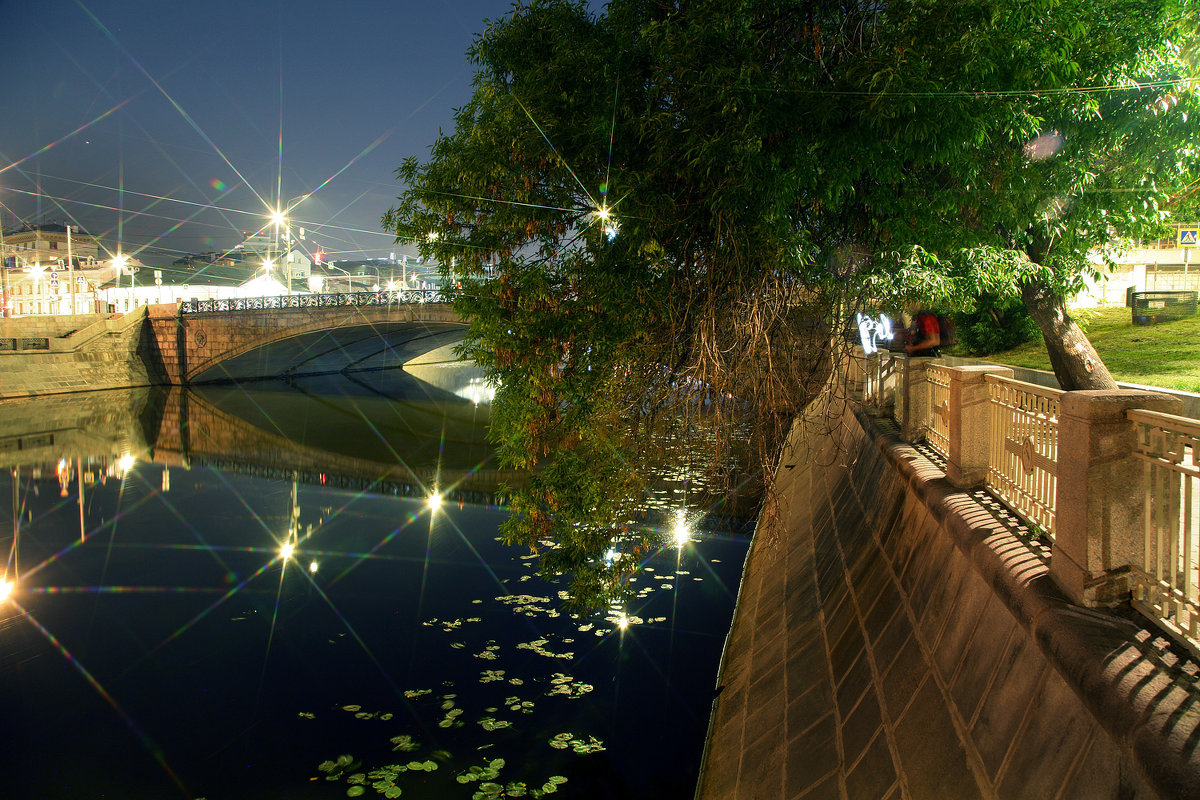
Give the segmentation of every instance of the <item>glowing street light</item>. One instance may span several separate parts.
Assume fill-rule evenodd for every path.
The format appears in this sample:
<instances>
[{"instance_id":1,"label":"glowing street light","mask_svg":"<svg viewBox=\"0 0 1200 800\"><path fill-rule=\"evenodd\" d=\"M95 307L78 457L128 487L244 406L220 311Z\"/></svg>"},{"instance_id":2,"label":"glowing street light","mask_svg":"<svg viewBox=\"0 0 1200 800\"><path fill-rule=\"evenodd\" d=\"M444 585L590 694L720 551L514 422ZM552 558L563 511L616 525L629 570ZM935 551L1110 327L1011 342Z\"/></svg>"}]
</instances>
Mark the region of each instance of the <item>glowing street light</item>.
<instances>
[{"instance_id":1,"label":"glowing street light","mask_svg":"<svg viewBox=\"0 0 1200 800\"><path fill-rule=\"evenodd\" d=\"M124 255L119 252L113 257L112 262L115 273L117 288L120 289L120 279L126 268L129 260L128 256Z\"/></svg>"},{"instance_id":2,"label":"glowing street light","mask_svg":"<svg viewBox=\"0 0 1200 800\"><path fill-rule=\"evenodd\" d=\"M118 462L118 468L123 476L127 472L136 464L136 459L130 454L127 453L121 457Z\"/></svg>"},{"instance_id":3,"label":"glowing street light","mask_svg":"<svg viewBox=\"0 0 1200 800\"><path fill-rule=\"evenodd\" d=\"M440 493L435 491L428 497L427 504L431 512L437 512L442 505L443 499Z\"/></svg>"},{"instance_id":4,"label":"glowing street light","mask_svg":"<svg viewBox=\"0 0 1200 800\"><path fill-rule=\"evenodd\" d=\"M295 549L295 545L291 542L288 542L281 546L280 552L282 560L286 561L290 559L294 553Z\"/></svg>"},{"instance_id":5,"label":"glowing street light","mask_svg":"<svg viewBox=\"0 0 1200 800\"><path fill-rule=\"evenodd\" d=\"M604 204L602 204L592 212L595 219L599 222L601 230L608 240L613 240L616 236L619 230L619 226L610 209Z\"/></svg>"},{"instance_id":6,"label":"glowing street light","mask_svg":"<svg viewBox=\"0 0 1200 800\"><path fill-rule=\"evenodd\" d=\"M15 587L13 582L8 580L0 580L0 603L7 601L11 596Z\"/></svg>"}]
</instances>

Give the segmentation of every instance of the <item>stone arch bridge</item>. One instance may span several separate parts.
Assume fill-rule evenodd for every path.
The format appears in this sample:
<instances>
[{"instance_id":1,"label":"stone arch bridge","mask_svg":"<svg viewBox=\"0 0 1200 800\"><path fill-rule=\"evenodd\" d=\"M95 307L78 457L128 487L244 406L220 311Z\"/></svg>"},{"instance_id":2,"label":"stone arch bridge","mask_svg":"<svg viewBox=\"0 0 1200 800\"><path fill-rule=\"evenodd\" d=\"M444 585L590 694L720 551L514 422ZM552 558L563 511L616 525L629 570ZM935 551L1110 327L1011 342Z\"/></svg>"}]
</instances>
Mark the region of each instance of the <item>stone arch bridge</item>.
<instances>
[{"instance_id":1,"label":"stone arch bridge","mask_svg":"<svg viewBox=\"0 0 1200 800\"><path fill-rule=\"evenodd\" d=\"M151 342L150 350L167 383L175 385L247 378L314 374L401 366L405 362L462 339L467 324L448 303L432 302L414 292L398 298L395 293L363 293L359 295L299 296L231 301L202 301L149 307L147 320Z\"/></svg>"}]
</instances>

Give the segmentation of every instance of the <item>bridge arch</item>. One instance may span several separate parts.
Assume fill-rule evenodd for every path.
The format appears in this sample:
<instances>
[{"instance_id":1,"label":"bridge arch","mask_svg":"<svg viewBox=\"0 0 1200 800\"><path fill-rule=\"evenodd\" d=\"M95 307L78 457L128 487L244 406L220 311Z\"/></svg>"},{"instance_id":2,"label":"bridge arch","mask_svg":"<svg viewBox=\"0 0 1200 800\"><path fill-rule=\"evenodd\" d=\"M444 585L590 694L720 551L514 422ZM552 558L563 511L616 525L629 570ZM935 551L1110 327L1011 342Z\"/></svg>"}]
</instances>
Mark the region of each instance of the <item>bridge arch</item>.
<instances>
[{"instance_id":1,"label":"bridge arch","mask_svg":"<svg viewBox=\"0 0 1200 800\"><path fill-rule=\"evenodd\" d=\"M174 384L187 384L198 380L227 379L233 377L268 377L274 374L291 374L287 368L268 370L259 375L212 372L219 366L262 347L309 334L364 329L375 333L406 334L411 339L425 338L430 350L462 337L467 323L447 303L392 303L390 304L318 307L268 308L242 308L234 310L181 313L177 306L157 306L150 309L151 330L169 380Z\"/></svg>"}]
</instances>

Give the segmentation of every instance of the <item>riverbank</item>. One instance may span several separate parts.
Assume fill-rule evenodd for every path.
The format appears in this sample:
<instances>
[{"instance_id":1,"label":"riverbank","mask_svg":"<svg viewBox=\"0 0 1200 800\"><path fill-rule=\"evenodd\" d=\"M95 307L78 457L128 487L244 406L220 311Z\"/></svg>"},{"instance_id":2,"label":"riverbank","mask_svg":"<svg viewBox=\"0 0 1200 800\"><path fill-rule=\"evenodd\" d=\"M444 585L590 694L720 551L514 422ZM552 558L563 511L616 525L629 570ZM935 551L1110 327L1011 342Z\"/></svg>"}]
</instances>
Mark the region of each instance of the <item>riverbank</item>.
<instances>
[{"instance_id":1,"label":"riverbank","mask_svg":"<svg viewBox=\"0 0 1200 800\"><path fill-rule=\"evenodd\" d=\"M987 493L954 491L930 452L900 442L893 426L848 410L812 425L796 424L778 471L781 512L775 525L757 531L742 579L736 615L726 643L697 798L717 798L1148 797L1200 797L1200 692L1194 679L1200 667L1137 617L1091 611L1071 605L1048 576L1048 549Z\"/></svg>"}]
</instances>

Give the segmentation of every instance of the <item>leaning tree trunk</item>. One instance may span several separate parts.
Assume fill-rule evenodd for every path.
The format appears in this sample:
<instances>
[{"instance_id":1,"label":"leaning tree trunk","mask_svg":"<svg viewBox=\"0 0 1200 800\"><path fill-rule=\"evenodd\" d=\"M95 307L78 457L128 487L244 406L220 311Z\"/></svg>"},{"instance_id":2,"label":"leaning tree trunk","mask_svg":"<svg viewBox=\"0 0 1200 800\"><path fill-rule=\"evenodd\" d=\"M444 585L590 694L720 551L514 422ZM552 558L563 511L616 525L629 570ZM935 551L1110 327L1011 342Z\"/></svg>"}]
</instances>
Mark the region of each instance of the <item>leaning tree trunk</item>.
<instances>
[{"instance_id":1,"label":"leaning tree trunk","mask_svg":"<svg viewBox=\"0 0 1200 800\"><path fill-rule=\"evenodd\" d=\"M1021 284L1021 296L1030 314L1041 330L1055 376L1063 390L1116 389L1117 385L1085 334L1067 312L1065 299L1044 282L1032 281Z\"/></svg>"}]
</instances>

